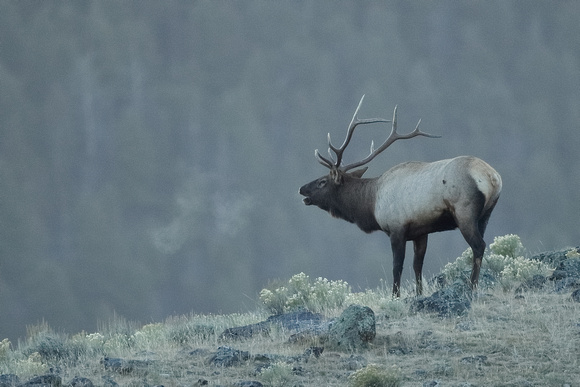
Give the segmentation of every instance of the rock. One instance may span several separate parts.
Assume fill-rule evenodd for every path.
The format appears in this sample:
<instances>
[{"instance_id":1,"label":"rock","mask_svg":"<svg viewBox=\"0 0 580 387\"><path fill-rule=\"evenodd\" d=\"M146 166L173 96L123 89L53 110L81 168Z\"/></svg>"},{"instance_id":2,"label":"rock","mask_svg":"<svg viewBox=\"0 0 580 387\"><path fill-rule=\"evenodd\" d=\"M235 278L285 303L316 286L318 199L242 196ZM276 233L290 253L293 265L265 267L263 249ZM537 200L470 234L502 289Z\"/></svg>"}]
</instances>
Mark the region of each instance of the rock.
<instances>
[{"instance_id":1,"label":"rock","mask_svg":"<svg viewBox=\"0 0 580 387\"><path fill-rule=\"evenodd\" d=\"M228 328L219 336L223 339L232 340L250 338L257 334L262 334L267 336L269 333L269 326L264 321L259 323L237 327Z\"/></svg>"},{"instance_id":2,"label":"rock","mask_svg":"<svg viewBox=\"0 0 580 387\"><path fill-rule=\"evenodd\" d=\"M70 387L93 387L94 385L90 379L77 376L73 378L69 384Z\"/></svg>"},{"instance_id":3,"label":"rock","mask_svg":"<svg viewBox=\"0 0 580 387\"><path fill-rule=\"evenodd\" d=\"M574 301L580 303L580 289L578 289L574 291L571 296Z\"/></svg>"},{"instance_id":4,"label":"rock","mask_svg":"<svg viewBox=\"0 0 580 387\"><path fill-rule=\"evenodd\" d=\"M339 349L351 351L366 348L371 341L376 337L376 329L375 314L369 307L358 305L352 305L345 309L339 318L331 325L328 335L328 340L330 345Z\"/></svg>"},{"instance_id":5,"label":"rock","mask_svg":"<svg viewBox=\"0 0 580 387\"><path fill-rule=\"evenodd\" d=\"M241 381L234 383L234 386L239 387L263 387L263 385L261 382L257 381Z\"/></svg>"},{"instance_id":6,"label":"rock","mask_svg":"<svg viewBox=\"0 0 580 387\"><path fill-rule=\"evenodd\" d=\"M580 258L568 258L568 259L561 261L556 268L552 274L549 280L558 280L569 277L580 278Z\"/></svg>"},{"instance_id":7,"label":"rock","mask_svg":"<svg viewBox=\"0 0 580 387\"><path fill-rule=\"evenodd\" d=\"M554 291L559 292L566 291L570 289L575 289L580 288L580 258L567 258L567 259L560 261L556 268L548 280L554 281Z\"/></svg>"},{"instance_id":8,"label":"rock","mask_svg":"<svg viewBox=\"0 0 580 387\"><path fill-rule=\"evenodd\" d=\"M245 351L236 350L230 347L223 346L218 348L218 351L208 359L208 363L212 365L223 367L229 367L237 365L241 363L250 359L250 355L249 352Z\"/></svg>"},{"instance_id":9,"label":"rock","mask_svg":"<svg viewBox=\"0 0 580 387\"><path fill-rule=\"evenodd\" d=\"M60 387L62 384L62 380L60 376L52 374L47 374L45 375L37 376L18 386L21 387Z\"/></svg>"},{"instance_id":10,"label":"rock","mask_svg":"<svg viewBox=\"0 0 580 387\"><path fill-rule=\"evenodd\" d=\"M149 367L154 363L150 360L127 360L119 358L113 358L105 357L99 362L104 366L105 370L112 371L121 374L140 373L142 374L147 372Z\"/></svg>"},{"instance_id":11,"label":"rock","mask_svg":"<svg viewBox=\"0 0 580 387\"><path fill-rule=\"evenodd\" d=\"M556 293L560 293L572 289L576 289L580 288L580 278L571 277L567 277L562 279L554 281L554 290Z\"/></svg>"},{"instance_id":12,"label":"rock","mask_svg":"<svg viewBox=\"0 0 580 387\"><path fill-rule=\"evenodd\" d=\"M257 334L261 334L268 335L272 324L276 325L291 331L301 331L313 329L324 321L322 315L308 311L301 310L295 312L279 315L270 316L267 320L254 324L239 327L227 328L221 335L222 339L241 339L250 338Z\"/></svg>"},{"instance_id":13,"label":"rock","mask_svg":"<svg viewBox=\"0 0 580 387\"><path fill-rule=\"evenodd\" d=\"M569 259L567 255L570 249L564 249L564 250L545 252L533 256L529 259L540 261L547 264L552 267L558 266L560 263ZM580 252L580 247L576 247L576 251Z\"/></svg>"},{"instance_id":14,"label":"rock","mask_svg":"<svg viewBox=\"0 0 580 387\"><path fill-rule=\"evenodd\" d=\"M516 294L519 294L527 290L539 290L543 289L546 283L548 278L544 276L540 275L534 275L532 278L522 283L515 291Z\"/></svg>"},{"instance_id":15,"label":"rock","mask_svg":"<svg viewBox=\"0 0 580 387\"><path fill-rule=\"evenodd\" d=\"M105 357L99 362L104 366L105 370L116 372L122 374L131 373L132 369L124 359L118 358L113 358Z\"/></svg>"},{"instance_id":16,"label":"rock","mask_svg":"<svg viewBox=\"0 0 580 387\"><path fill-rule=\"evenodd\" d=\"M460 361L463 364L476 364L480 365L488 363L487 362L487 356L483 355L479 355L477 356L471 356L462 358Z\"/></svg>"},{"instance_id":17,"label":"rock","mask_svg":"<svg viewBox=\"0 0 580 387\"><path fill-rule=\"evenodd\" d=\"M20 380L18 376L14 374L4 374L0 375L0 387L14 387L20 385Z\"/></svg>"},{"instance_id":18,"label":"rock","mask_svg":"<svg viewBox=\"0 0 580 387\"><path fill-rule=\"evenodd\" d=\"M107 375L103 376L102 377L103 383L103 387L117 387L119 386L117 382L114 379Z\"/></svg>"},{"instance_id":19,"label":"rock","mask_svg":"<svg viewBox=\"0 0 580 387\"><path fill-rule=\"evenodd\" d=\"M412 301L411 308L416 311L420 311L433 312L437 313L441 316L462 315L469 310L471 306L470 298L471 294L471 290L467 284L458 281L438 291L437 291L428 297L419 297Z\"/></svg>"},{"instance_id":20,"label":"rock","mask_svg":"<svg viewBox=\"0 0 580 387\"><path fill-rule=\"evenodd\" d=\"M318 325L322 323L324 319L322 315L318 313L313 313L309 311L302 310L280 315L271 316L265 321L271 324L276 324L281 326L289 330L302 330L306 329L311 328Z\"/></svg>"},{"instance_id":21,"label":"rock","mask_svg":"<svg viewBox=\"0 0 580 387\"><path fill-rule=\"evenodd\" d=\"M312 357L310 356L314 356L316 358L321 357L319 356L323 353L324 349L325 348L317 346L313 346L308 348L307 348L304 353L303 356L305 359Z\"/></svg>"},{"instance_id":22,"label":"rock","mask_svg":"<svg viewBox=\"0 0 580 387\"><path fill-rule=\"evenodd\" d=\"M478 289L481 290L489 289L494 287L497 281L497 279L491 271L484 266L481 269L478 282ZM439 274L434 277L428 281L430 285L431 284L436 286L436 288L443 289L454 284L454 282L450 282L447 278L445 274ZM461 282L468 286L469 284L471 273L471 269L463 271L464 272L459 277L459 279L455 279L455 282Z\"/></svg>"},{"instance_id":23,"label":"rock","mask_svg":"<svg viewBox=\"0 0 580 387\"><path fill-rule=\"evenodd\" d=\"M309 325L311 326L306 325L295 333L289 336L288 342L296 344L302 342L311 342L313 339L326 337L333 322L332 320L324 320L319 324Z\"/></svg>"}]
</instances>

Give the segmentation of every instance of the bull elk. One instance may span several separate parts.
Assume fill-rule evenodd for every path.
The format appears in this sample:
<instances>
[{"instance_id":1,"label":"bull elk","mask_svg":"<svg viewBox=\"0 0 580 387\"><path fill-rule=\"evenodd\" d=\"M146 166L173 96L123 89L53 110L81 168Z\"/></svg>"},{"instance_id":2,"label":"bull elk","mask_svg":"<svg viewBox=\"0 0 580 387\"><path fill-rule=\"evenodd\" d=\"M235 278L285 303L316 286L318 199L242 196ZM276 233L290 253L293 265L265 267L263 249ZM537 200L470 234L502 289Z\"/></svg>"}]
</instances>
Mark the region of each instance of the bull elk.
<instances>
[{"instance_id":1,"label":"bull elk","mask_svg":"<svg viewBox=\"0 0 580 387\"><path fill-rule=\"evenodd\" d=\"M416 280L416 291L418 295L422 294L422 268L428 240L428 234L458 228L473 251L473 265L470 279L472 290L477 286L482 259L486 245L483 236L490 216L500 195L502 184L500 175L489 165L481 159L471 156L463 156L432 162L406 162L395 166L378 177L362 178L368 167L350 171L368 163L397 140L408 139L418 136L437 137L419 130L420 119L413 132L402 135L397 132L397 107L395 106L392 121L380 118L358 119L358 112L364 99L363 95L348 127L346 137L340 148L334 147L328 133L328 159L315 150L317 161L330 170L328 175L319 178L301 187L299 193L304 196L303 202L307 205L315 205L336 217L356 224L363 232L383 231L390 237L393 259L393 295L400 298L400 284L407 241L413 241L414 251L413 267ZM381 146L375 149L372 142L369 155L361 161L343 165L342 160L344 152L351 140L355 129L358 125L391 121L392 127L390 134Z\"/></svg>"}]
</instances>

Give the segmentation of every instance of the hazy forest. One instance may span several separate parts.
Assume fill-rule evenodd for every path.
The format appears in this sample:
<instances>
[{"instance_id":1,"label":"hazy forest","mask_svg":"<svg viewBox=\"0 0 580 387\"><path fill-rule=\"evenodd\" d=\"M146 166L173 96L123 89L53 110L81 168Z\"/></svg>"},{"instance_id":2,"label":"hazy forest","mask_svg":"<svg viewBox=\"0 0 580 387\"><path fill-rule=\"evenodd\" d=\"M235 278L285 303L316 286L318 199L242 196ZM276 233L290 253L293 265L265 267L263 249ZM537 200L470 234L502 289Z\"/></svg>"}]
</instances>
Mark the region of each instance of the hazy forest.
<instances>
[{"instance_id":1,"label":"hazy forest","mask_svg":"<svg viewBox=\"0 0 580 387\"><path fill-rule=\"evenodd\" d=\"M169 315L190 313L228 313L256 308L258 291L276 279L286 280L298 272L346 281L358 290L391 283L391 252L386 234L364 234L355 226L302 203L297 188L327 172L314 158L315 147L325 151L328 131L340 143L361 95L367 94L359 116L390 118L395 104L399 105L399 131L411 131L420 118L423 131L443 136L439 139L420 138L398 142L371 163L367 176L376 176L403 160L435 160L469 153L485 159L503 176L504 190L487 229L486 241L491 242L494 236L515 233L535 252L580 244L580 1L210 1L0 1L0 339L23 337L27 326L44 320L56 330L89 332L115 315L145 323L163 320ZM427 277L461 254L468 246L456 230L431 236L426 259ZM367 155L371 139L380 144L391 128L387 125L374 125L358 131L344 157L348 163ZM412 270L408 256L404 274L407 280Z\"/></svg>"}]
</instances>

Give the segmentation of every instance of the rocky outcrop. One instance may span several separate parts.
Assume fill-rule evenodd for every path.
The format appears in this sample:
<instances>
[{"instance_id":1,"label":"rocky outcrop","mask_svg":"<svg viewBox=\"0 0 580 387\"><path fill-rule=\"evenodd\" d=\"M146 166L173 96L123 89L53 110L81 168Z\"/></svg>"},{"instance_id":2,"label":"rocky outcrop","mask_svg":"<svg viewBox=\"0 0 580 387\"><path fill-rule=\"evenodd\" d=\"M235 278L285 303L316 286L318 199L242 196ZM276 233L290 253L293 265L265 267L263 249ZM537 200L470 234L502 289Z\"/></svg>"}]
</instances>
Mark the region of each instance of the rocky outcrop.
<instances>
[{"instance_id":1,"label":"rocky outcrop","mask_svg":"<svg viewBox=\"0 0 580 387\"><path fill-rule=\"evenodd\" d=\"M411 308L416 311L421 311L437 313L441 316L461 315L465 313L470 309L471 305L470 296L471 298L471 290L465 282L458 281L439 290L427 297L421 296L411 301Z\"/></svg>"},{"instance_id":2,"label":"rocky outcrop","mask_svg":"<svg viewBox=\"0 0 580 387\"><path fill-rule=\"evenodd\" d=\"M341 315L331 326L328 333L328 344L333 348L348 351L356 351L367 348L369 343L373 341L376 335L376 324L375 315L370 307L358 305L351 305L343 311Z\"/></svg>"}]
</instances>

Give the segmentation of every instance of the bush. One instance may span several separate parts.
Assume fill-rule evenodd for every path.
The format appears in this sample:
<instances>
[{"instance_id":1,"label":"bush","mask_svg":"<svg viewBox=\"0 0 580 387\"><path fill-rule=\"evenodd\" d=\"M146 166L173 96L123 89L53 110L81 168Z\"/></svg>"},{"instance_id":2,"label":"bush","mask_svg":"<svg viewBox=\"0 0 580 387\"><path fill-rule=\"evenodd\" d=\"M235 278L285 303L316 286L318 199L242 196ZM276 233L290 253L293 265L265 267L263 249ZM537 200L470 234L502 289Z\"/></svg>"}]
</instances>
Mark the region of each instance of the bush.
<instances>
[{"instance_id":1,"label":"bush","mask_svg":"<svg viewBox=\"0 0 580 387\"><path fill-rule=\"evenodd\" d=\"M350 385L353 387L397 387L402 385L402 375L400 370L397 366L386 367L375 364L371 364L353 373L349 378Z\"/></svg>"},{"instance_id":2,"label":"bush","mask_svg":"<svg viewBox=\"0 0 580 387\"><path fill-rule=\"evenodd\" d=\"M492 253L503 256L507 257L514 258L525 255L525 250L518 235L512 234L508 234L504 236L495 237L493 243L491 243L489 247Z\"/></svg>"},{"instance_id":3,"label":"bush","mask_svg":"<svg viewBox=\"0 0 580 387\"><path fill-rule=\"evenodd\" d=\"M11 352L11 343L8 339L4 339L0 344L0 362L8 360Z\"/></svg>"},{"instance_id":4,"label":"bush","mask_svg":"<svg viewBox=\"0 0 580 387\"><path fill-rule=\"evenodd\" d=\"M541 275L546 276L549 272L549 267L545 264L541 262L528 259L523 256L525 249L518 235L510 234L504 236L496 237L484 254L482 268L486 270L496 277L505 289L511 289L516 283L529 280L535 275ZM449 263L444 267L443 272L448 282L452 282L463 277L466 277L472 268L473 256L471 248L467 248L455 262Z\"/></svg>"},{"instance_id":5,"label":"bush","mask_svg":"<svg viewBox=\"0 0 580 387\"><path fill-rule=\"evenodd\" d=\"M338 308L342 306L347 298L351 293L351 289L347 282L339 280L333 281L319 277L312 284L308 275L301 273L292 277L288 282L288 286L281 286L273 290L263 289L260 293L260 298L265 307L270 311L276 314L287 312L300 309L306 309L313 312L319 312L327 309Z\"/></svg>"}]
</instances>

